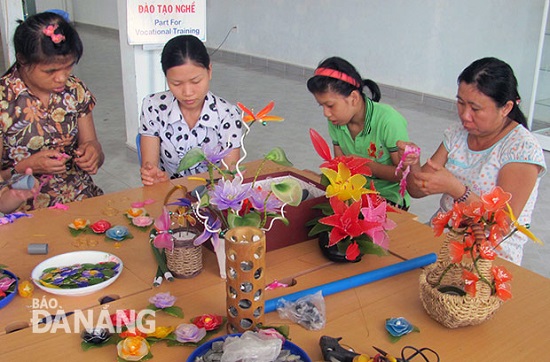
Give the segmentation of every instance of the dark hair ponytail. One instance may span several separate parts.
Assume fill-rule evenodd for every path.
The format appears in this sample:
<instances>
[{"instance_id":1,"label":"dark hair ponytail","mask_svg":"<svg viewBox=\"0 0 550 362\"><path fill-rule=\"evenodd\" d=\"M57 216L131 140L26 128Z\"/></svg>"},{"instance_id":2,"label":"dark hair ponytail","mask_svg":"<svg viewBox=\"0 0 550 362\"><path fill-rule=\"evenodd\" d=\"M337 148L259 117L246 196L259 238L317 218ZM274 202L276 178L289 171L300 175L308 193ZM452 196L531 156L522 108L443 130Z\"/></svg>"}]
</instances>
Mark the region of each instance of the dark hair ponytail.
<instances>
[{"instance_id":1,"label":"dark hair ponytail","mask_svg":"<svg viewBox=\"0 0 550 362\"><path fill-rule=\"evenodd\" d=\"M200 39L192 35L180 35L169 40L165 45L162 52L161 61L162 69L165 75L168 69L185 64L190 61L196 65L201 66L207 69L210 67L210 58L206 48Z\"/></svg>"},{"instance_id":2,"label":"dark hair ponytail","mask_svg":"<svg viewBox=\"0 0 550 362\"><path fill-rule=\"evenodd\" d=\"M368 88L371 94L371 99L377 103L381 98L381 94L379 86L373 81L369 79L363 79L353 65L347 61L339 57L330 57L321 62L317 69L322 68L330 69L344 74L351 78L354 84L336 77L321 75L315 75L307 81L307 88L312 93L323 93L329 90L333 91L346 97L350 95L352 91L357 90L359 91L363 98L367 98L363 90L365 86Z\"/></svg>"},{"instance_id":3,"label":"dark hair ponytail","mask_svg":"<svg viewBox=\"0 0 550 362\"><path fill-rule=\"evenodd\" d=\"M458 78L458 83L474 84L479 91L492 99L498 107L503 107L509 101L513 101L513 107L507 117L517 122L527 129L527 119L519 107L519 103L521 99L517 89L518 85L517 80L511 67L506 63L496 58L490 57L486 57L475 61L462 71Z\"/></svg>"}]
</instances>

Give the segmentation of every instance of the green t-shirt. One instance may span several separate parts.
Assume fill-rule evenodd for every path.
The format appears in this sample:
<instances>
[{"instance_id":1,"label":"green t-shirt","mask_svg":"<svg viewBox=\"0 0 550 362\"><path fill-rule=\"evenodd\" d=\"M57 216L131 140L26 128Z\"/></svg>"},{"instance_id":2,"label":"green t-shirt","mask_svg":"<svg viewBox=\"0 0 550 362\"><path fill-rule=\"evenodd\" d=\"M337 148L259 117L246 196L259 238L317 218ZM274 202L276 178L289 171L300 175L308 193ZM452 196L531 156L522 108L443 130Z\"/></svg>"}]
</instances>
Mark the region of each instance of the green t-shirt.
<instances>
[{"instance_id":1,"label":"green t-shirt","mask_svg":"<svg viewBox=\"0 0 550 362\"><path fill-rule=\"evenodd\" d=\"M393 165L390 153L397 151L396 142L400 140L408 141L407 122L402 115L389 105L373 102L370 98L365 98L366 108L365 124L363 129L353 140L347 126L333 125L329 120L328 125L329 134L334 145L340 146L345 155L356 155L361 157L368 158L378 163L386 165ZM385 198L399 205L403 205L403 201L399 193L399 184L373 177L368 180L373 180L377 191ZM408 207L410 204L410 195L406 193L404 199Z\"/></svg>"}]
</instances>

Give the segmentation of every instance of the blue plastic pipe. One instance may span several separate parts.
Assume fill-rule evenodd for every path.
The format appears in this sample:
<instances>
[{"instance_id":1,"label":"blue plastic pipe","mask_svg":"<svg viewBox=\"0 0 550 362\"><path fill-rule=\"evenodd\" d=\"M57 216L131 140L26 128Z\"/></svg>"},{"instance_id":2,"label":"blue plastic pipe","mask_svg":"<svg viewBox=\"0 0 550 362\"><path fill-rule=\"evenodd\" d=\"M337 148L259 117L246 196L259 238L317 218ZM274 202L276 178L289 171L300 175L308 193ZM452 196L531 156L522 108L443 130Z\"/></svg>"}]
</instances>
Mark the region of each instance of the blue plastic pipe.
<instances>
[{"instance_id":1,"label":"blue plastic pipe","mask_svg":"<svg viewBox=\"0 0 550 362\"><path fill-rule=\"evenodd\" d=\"M435 262L437 258L436 253L431 253L419 257L400 262L395 264L370 271L347 278L328 283L290 294L265 301L265 314L277 310L277 302L281 299L288 301L293 302L304 296L314 294L321 290L323 296L327 296L333 294L363 285L383 279L431 264Z\"/></svg>"}]
</instances>

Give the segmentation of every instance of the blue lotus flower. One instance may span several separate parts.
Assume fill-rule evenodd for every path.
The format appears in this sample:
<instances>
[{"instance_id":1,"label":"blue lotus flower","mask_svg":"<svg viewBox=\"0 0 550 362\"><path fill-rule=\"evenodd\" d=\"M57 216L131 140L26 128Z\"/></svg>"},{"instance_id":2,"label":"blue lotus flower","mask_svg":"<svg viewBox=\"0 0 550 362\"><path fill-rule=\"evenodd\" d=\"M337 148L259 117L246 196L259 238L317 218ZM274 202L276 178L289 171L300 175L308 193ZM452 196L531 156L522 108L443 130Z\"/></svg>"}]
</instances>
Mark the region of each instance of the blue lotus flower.
<instances>
[{"instance_id":1,"label":"blue lotus flower","mask_svg":"<svg viewBox=\"0 0 550 362\"><path fill-rule=\"evenodd\" d=\"M112 239L117 241L121 241L125 239L129 234L128 228L124 226L114 226L106 231L106 236Z\"/></svg>"}]
</instances>

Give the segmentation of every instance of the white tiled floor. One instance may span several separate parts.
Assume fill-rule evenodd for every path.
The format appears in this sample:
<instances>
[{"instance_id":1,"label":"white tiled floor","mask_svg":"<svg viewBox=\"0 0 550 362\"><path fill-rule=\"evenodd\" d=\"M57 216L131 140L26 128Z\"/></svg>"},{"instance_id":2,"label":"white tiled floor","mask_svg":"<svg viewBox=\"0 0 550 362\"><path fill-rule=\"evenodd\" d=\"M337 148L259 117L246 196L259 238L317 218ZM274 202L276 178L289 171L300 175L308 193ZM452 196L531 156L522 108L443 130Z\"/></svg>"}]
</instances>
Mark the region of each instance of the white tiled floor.
<instances>
[{"instance_id":1,"label":"white tiled floor","mask_svg":"<svg viewBox=\"0 0 550 362\"><path fill-rule=\"evenodd\" d=\"M285 117L285 122L264 127L256 124L245 143L250 159L258 158L275 146L282 146L296 167L317 170L321 160L315 153L309 140L308 129L313 127L328 139L325 122L321 110L305 87L305 80L256 65L231 64L213 57L213 80L211 84L212 91L234 103L239 101L258 110L273 99L276 104L273 114ZM118 36L115 32L80 26L79 31L83 40L85 53L76 71L96 95L98 102L94 114L97 131L106 155L106 162L94 180L107 192L113 192L126 188L140 186L137 154L125 145L125 127ZM383 94L382 102L389 103L402 113L408 121L410 138L422 147L423 158L431 155L441 141L442 131L452 122L458 121L455 112L441 110L413 101L406 97L390 98ZM525 249L523 266L550 278L550 224L544 218L550 214L550 177L546 176L541 184L532 229L546 244L542 246L528 244ZM434 196L423 199L413 200L410 211L418 215L421 221L426 221L436 208L439 197ZM544 153L549 164L549 154Z\"/></svg>"}]
</instances>

